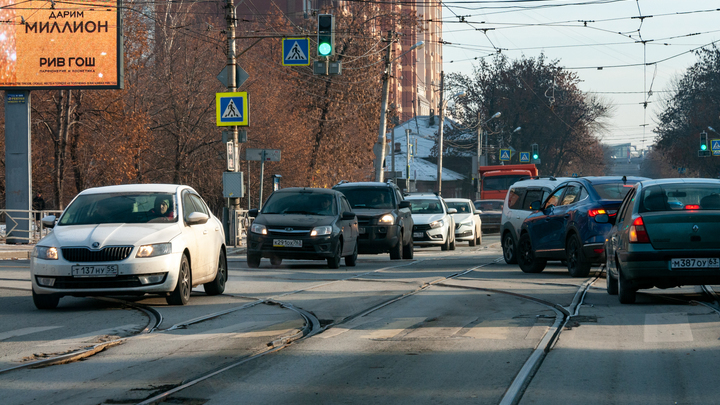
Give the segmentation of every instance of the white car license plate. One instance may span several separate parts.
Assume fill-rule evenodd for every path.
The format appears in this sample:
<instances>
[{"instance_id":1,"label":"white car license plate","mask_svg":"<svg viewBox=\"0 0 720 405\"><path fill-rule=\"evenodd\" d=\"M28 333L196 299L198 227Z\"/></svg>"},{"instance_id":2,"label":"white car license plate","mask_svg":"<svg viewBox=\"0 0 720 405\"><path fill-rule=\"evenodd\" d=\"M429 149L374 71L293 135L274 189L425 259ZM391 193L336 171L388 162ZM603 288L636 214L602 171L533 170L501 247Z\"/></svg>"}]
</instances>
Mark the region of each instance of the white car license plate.
<instances>
[{"instance_id":1,"label":"white car license plate","mask_svg":"<svg viewBox=\"0 0 720 405\"><path fill-rule=\"evenodd\" d=\"M413 238L422 238L424 235L424 233L422 232L414 232L413 234Z\"/></svg>"},{"instance_id":2,"label":"white car license plate","mask_svg":"<svg viewBox=\"0 0 720 405\"><path fill-rule=\"evenodd\" d=\"M273 247L289 247L298 248L302 247L302 240L292 240L278 239L274 239L273 243Z\"/></svg>"},{"instance_id":3,"label":"white car license plate","mask_svg":"<svg viewBox=\"0 0 720 405\"><path fill-rule=\"evenodd\" d=\"M671 259L671 269L708 269L713 268L717 269L720 268L720 258L681 258L679 259Z\"/></svg>"},{"instance_id":4,"label":"white car license plate","mask_svg":"<svg viewBox=\"0 0 720 405\"><path fill-rule=\"evenodd\" d=\"M72 273L73 277L114 277L118 275L118 265L103 265L101 266L72 266Z\"/></svg>"},{"instance_id":5,"label":"white car license plate","mask_svg":"<svg viewBox=\"0 0 720 405\"><path fill-rule=\"evenodd\" d=\"M366 233L366 229L364 227L360 227L358 228L359 234L364 234Z\"/></svg>"}]
</instances>

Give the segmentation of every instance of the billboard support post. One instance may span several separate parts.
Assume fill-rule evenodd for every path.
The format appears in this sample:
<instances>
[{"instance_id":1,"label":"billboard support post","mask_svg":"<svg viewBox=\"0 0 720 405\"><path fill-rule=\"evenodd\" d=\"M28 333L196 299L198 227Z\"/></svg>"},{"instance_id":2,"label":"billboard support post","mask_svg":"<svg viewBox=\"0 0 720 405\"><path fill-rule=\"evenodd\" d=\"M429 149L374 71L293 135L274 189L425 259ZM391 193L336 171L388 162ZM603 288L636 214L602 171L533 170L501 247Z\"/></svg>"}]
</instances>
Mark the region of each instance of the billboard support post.
<instances>
[{"instance_id":1,"label":"billboard support post","mask_svg":"<svg viewBox=\"0 0 720 405\"><path fill-rule=\"evenodd\" d=\"M7 234L7 244L30 244L30 226L32 163L31 157L30 126L31 107L29 90L14 90L5 92L5 154L6 176L6 210L27 210L28 214L27 218L20 219L16 218L17 226Z\"/></svg>"}]
</instances>

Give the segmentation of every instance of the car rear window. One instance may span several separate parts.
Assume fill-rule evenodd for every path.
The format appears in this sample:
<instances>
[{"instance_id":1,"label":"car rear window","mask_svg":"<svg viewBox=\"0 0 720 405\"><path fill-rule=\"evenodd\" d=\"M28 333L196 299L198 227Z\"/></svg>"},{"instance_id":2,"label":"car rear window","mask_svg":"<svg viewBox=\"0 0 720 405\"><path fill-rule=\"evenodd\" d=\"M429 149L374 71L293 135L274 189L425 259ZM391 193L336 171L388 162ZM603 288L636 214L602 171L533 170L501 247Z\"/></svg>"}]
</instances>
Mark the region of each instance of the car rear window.
<instances>
[{"instance_id":1,"label":"car rear window","mask_svg":"<svg viewBox=\"0 0 720 405\"><path fill-rule=\"evenodd\" d=\"M634 186L635 183L612 182L612 183L593 184L593 189L597 192L601 199L606 200L622 200Z\"/></svg>"},{"instance_id":2,"label":"car rear window","mask_svg":"<svg viewBox=\"0 0 720 405\"><path fill-rule=\"evenodd\" d=\"M483 200L475 202L475 204L476 208L480 210L494 211L499 211L503 209L504 201L481 201Z\"/></svg>"},{"instance_id":3,"label":"car rear window","mask_svg":"<svg viewBox=\"0 0 720 405\"><path fill-rule=\"evenodd\" d=\"M351 188L343 187L335 190L342 192L346 197L353 208L391 209L395 207L393 200L393 193L391 189L387 188L368 187L362 188Z\"/></svg>"},{"instance_id":4,"label":"car rear window","mask_svg":"<svg viewBox=\"0 0 720 405\"><path fill-rule=\"evenodd\" d=\"M670 211L691 210L720 210L720 185L694 184L671 184L667 185L657 185L648 187L643 189L638 212Z\"/></svg>"}]
</instances>

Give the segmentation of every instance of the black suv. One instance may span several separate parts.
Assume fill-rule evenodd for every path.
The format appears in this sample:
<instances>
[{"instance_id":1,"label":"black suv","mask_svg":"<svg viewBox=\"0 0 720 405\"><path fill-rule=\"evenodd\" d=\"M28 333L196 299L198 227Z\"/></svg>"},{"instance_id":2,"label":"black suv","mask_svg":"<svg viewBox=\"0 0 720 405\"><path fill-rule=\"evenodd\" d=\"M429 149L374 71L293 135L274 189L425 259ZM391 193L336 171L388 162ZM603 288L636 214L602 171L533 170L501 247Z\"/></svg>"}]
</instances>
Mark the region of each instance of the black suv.
<instances>
[{"instance_id":1,"label":"black suv","mask_svg":"<svg viewBox=\"0 0 720 405\"><path fill-rule=\"evenodd\" d=\"M341 192L347 197L357 217L359 229L358 246L360 253L376 254L390 252L390 259L413 259L413 247L412 230L414 225L410 209L410 203L405 201L399 188L394 183L370 182L350 182L342 181L332 188Z\"/></svg>"}]
</instances>

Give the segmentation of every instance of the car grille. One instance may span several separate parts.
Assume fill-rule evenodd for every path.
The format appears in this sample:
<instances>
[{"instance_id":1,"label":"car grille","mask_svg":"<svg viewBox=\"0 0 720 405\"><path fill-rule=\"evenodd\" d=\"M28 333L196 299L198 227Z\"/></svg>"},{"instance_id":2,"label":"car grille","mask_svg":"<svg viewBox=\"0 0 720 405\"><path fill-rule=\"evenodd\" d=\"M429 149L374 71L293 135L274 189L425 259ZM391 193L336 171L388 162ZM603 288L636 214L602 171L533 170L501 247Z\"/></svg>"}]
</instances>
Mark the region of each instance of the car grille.
<instances>
[{"instance_id":1,"label":"car grille","mask_svg":"<svg viewBox=\"0 0 720 405\"><path fill-rule=\"evenodd\" d=\"M291 227L287 228L283 227L272 228L268 227L268 235L287 237L300 237L310 233L313 228L311 227Z\"/></svg>"},{"instance_id":2,"label":"car grille","mask_svg":"<svg viewBox=\"0 0 720 405\"><path fill-rule=\"evenodd\" d=\"M428 224L421 224L417 225L414 225L413 227L413 231L426 231L432 229L430 225Z\"/></svg>"},{"instance_id":3,"label":"car grille","mask_svg":"<svg viewBox=\"0 0 720 405\"><path fill-rule=\"evenodd\" d=\"M358 224L360 226L365 226L370 225L371 221L373 217L371 217L357 216Z\"/></svg>"},{"instance_id":4,"label":"car grille","mask_svg":"<svg viewBox=\"0 0 720 405\"><path fill-rule=\"evenodd\" d=\"M64 259L71 262L98 262L119 261L123 260L129 256L134 246L118 246L116 247L108 247L98 250L91 250L87 248L83 248L79 247L75 248L62 248L62 254Z\"/></svg>"},{"instance_id":5,"label":"car grille","mask_svg":"<svg viewBox=\"0 0 720 405\"><path fill-rule=\"evenodd\" d=\"M120 275L116 277L88 278L60 277L55 278L55 282L52 288L59 289L117 289L137 287L143 286L136 276L126 275Z\"/></svg>"}]
</instances>

